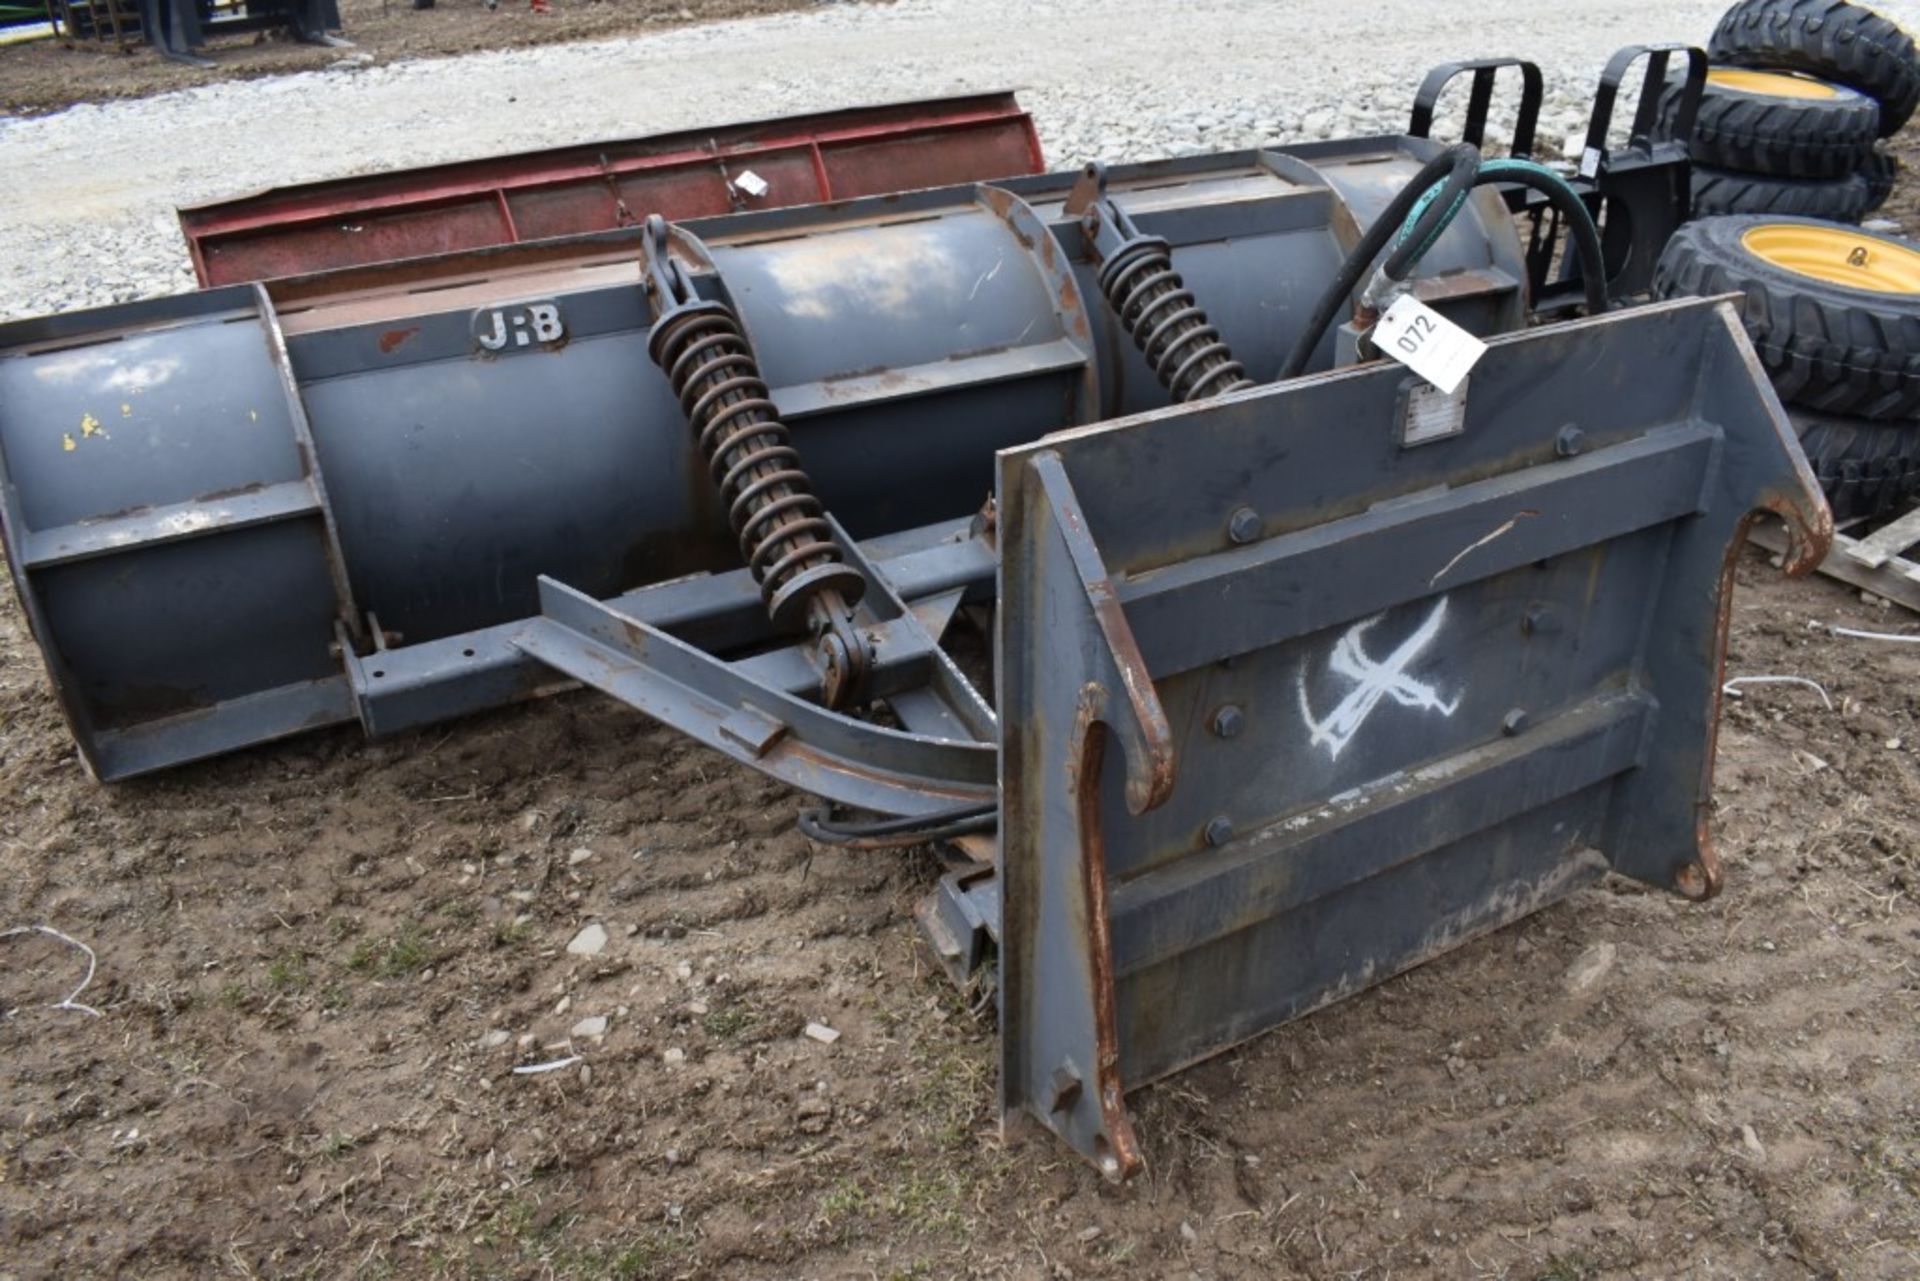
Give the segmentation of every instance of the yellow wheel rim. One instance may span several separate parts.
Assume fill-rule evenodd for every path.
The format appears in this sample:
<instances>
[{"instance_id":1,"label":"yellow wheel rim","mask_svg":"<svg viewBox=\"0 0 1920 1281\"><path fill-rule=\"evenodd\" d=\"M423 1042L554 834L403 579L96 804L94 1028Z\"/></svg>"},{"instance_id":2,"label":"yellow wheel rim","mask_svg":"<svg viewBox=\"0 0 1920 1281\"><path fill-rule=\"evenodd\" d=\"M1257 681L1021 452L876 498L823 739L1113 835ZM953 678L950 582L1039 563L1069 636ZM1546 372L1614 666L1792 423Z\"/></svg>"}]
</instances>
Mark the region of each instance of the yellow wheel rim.
<instances>
[{"instance_id":1,"label":"yellow wheel rim","mask_svg":"<svg viewBox=\"0 0 1920 1281\"><path fill-rule=\"evenodd\" d=\"M1771 265L1824 282L1877 293L1896 294L1920 293L1920 252L1900 244L1846 228L1783 223L1756 225L1741 235L1741 247Z\"/></svg>"},{"instance_id":2,"label":"yellow wheel rim","mask_svg":"<svg viewBox=\"0 0 1920 1281\"><path fill-rule=\"evenodd\" d=\"M1839 96L1839 89L1829 83L1810 77L1786 73L1727 68L1709 69L1707 77L1709 83L1730 90L1757 95L1801 99L1832 99Z\"/></svg>"}]
</instances>

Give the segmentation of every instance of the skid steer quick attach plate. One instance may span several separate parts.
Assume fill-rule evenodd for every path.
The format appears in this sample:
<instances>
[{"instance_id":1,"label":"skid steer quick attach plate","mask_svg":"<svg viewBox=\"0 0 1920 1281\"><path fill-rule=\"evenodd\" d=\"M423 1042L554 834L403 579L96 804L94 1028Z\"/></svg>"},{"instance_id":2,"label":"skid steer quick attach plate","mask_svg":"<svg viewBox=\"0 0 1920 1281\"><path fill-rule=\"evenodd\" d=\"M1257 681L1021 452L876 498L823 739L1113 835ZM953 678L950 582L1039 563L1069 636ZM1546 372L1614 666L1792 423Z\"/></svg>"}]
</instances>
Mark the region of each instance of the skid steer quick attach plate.
<instances>
[{"instance_id":1,"label":"skid steer quick attach plate","mask_svg":"<svg viewBox=\"0 0 1920 1281\"><path fill-rule=\"evenodd\" d=\"M1817 564L1832 534L1829 515L1731 309L1689 301L1497 339L1471 375L1462 432L1406 445L1407 371L1378 365L1060 434L999 455L1003 1109L1035 1116L1117 1178L1142 1165L1121 1095L1199 1058L1363 988L1554 901L1609 869L1699 899L1721 881L1705 825L1732 563L1755 511L1777 512L1792 534L1791 571Z\"/></svg>"}]
</instances>

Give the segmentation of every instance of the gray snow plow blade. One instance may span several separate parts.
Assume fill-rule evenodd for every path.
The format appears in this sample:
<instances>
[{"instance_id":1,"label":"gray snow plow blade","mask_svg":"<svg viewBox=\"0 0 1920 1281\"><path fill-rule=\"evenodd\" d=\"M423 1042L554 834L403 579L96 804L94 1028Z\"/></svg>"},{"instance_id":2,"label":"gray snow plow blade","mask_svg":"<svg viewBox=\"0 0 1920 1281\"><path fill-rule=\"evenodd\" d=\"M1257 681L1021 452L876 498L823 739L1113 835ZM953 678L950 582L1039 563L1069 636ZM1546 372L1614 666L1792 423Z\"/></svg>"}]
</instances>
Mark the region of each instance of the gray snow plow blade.
<instances>
[{"instance_id":1,"label":"gray snow plow blade","mask_svg":"<svg viewBox=\"0 0 1920 1281\"><path fill-rule=\"evenodd\" d=\"M1731 309L1718 302L1656 306L1497 340L1471 375L1460 421L1422 402L1399 366L1372 366L1063 434L1000 454L1001 988L1004 1114L1034 1116L1116 1178L1142 1165L1123 1092L1383 979L1558 899L1609 870L1698 899L1715 892L1721 874L1705 827L1732 564L1755 513L1776 512L1791 533L1790 572L1817 564L1831 535L1831 519Z\"/></svg>"}]
</instances>

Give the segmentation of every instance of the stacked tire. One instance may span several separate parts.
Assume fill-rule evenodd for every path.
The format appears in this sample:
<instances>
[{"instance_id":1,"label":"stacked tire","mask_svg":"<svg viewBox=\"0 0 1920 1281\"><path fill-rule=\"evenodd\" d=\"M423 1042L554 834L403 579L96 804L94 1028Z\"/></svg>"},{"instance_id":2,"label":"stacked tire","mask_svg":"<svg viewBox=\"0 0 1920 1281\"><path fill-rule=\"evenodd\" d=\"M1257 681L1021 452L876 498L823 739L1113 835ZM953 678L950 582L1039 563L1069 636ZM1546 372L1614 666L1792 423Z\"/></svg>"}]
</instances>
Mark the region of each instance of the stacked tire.
<instances>
[{"instance_id":1,"label":"stacked tire","mask_svg":"<svg viewBox=\"0 0 1920 1281\"><path fill-rule=\"evenodd\" d=\"M1839 522L1890 517L1909 508L1920 492L1920 244L1819 219L1774 215L1734 215L1698 219L1683 226L1671 239L1656 270L1653 289L1658 298L1740 293L1743 324L1780 397L1794 413L1804 451Z\"/></svg>"},{"instance_id":2,"label":"stacked tire","mask_svg":"<svg viewBox=\"0 0 1920 1281\"><path fill-rule=\"evenodd\" d=\"M1707 47L1711 65L1689 141L1693 162L1694 213L1701 215L1771 213L1857 223L1886 200L1894 184L1898 163L1878 143L1903 127L1920 102L1920 56L1911 37L1872 10L1845 0L1739 0L1721 18ZM1669 86L1662 102L1667 125L1672 130L1681 94L1677 82Z\"/></svg>"}]
</instances>

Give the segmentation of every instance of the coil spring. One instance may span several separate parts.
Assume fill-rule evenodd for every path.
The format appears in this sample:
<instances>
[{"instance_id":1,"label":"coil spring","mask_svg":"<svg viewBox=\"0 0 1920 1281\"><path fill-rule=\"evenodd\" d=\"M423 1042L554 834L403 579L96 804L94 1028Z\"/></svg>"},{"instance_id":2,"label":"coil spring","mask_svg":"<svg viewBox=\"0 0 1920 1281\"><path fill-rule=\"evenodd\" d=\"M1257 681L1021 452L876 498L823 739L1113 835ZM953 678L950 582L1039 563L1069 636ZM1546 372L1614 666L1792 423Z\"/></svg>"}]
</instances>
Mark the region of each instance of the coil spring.
<instances>
[{"instance_id":1,"label":"coil spring","mask_svg":"<svg viewBox=\"0 0 1920 1281\"><path fill-rule=\"evenodd\" d=\"M746 338L730 308L714 301L686 307L657 327L650 341L650 354L663 369L696 435L747 563L777 626L795 621L801 611L827 606L844 611L859 600L866 582L857 570L846 564L785 424L781 422ZM824 600L828 591L838 592L837 600ZM827 622L816 618L816 631Z\"/></svg>"},{"instance_id":2,"label":"coil spring","mask_svg":"<svg viewBox=\"0 0 1920 1281\"><path fill-rule=\"evenodd\" d=\"M1115 313L1128 328L1150 366L1177 403L1199 400L1253 385L1172 264L1168 243L1160 237L1134 236L1107 257L1097 280Z\"/></svg>"}]
</instances>

